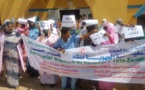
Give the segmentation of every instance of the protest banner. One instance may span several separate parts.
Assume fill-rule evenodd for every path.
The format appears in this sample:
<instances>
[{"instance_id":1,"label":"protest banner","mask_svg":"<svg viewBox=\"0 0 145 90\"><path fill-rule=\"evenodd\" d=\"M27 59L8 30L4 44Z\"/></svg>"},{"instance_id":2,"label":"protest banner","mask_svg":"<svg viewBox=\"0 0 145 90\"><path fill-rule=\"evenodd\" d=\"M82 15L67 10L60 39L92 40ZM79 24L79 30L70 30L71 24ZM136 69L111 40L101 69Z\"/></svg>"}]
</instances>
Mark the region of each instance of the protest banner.
<instances>
[{"instance_id":1,"label":"protest banner","mask_svg":"<svg viewBox=\"0 0 145 90\"><path fill-rule=\"evenodd\" d=\"M75 16L73 15L63 15L62 22L62 27L72 27L76 26Z\"/></svg>"},{"instance_id":2,"label":"protest banner","mask_svg":"<svg viewBox=\"0 0 145 90\"><path fill-rule=\"evenodd\" d=\"M129 38L142 37L144 36L143 30L142 26L138 25L134 27L124 27L123 29L125 37L125 38Z\"/></svg>"},{"instance_id":3,"label":"protest banner","mask_svg":"<svg viewBox=\"0 0 145 90\"><path fill-rule=\"evenodd\" d=\"M91 80L104 81L110 82L131 83L136 83L145 84L145 43L144 45L145 40L141 40L132 42L121 43L117 44L106 45L94 47L89 46L71 49L66 50L64 54L59 52L56 50L52 48L35 41L24 36L23 35L23 40L26 47L26 50L29 60L31 66L38 70L53 74L58 74L56 75L71 77L87 79Z\"/></svg>"}]
</instances>

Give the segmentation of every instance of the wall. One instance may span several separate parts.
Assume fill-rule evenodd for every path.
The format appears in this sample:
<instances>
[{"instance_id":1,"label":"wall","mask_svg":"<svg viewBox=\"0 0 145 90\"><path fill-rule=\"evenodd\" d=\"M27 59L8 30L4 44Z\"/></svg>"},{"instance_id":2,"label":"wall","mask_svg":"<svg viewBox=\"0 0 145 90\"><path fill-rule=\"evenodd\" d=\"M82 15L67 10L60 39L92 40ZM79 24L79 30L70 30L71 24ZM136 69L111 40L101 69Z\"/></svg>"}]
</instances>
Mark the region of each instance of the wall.
<instances>
[{"instance_id":1,"label":"wall","mask_svg":"<svg viewBox=\"0 0 145 90\"><path fill-rule=\"evenodd\" d=\"M30 12L27 12L25 16L26 17L28 17L36 15L40 17L40 19L45 20L43 19L48 19L48 9L50 13L50 11L53 13L57 13L55 14L59 13L55 10L62 9L73 9L83 7L89 7L87 3L85 2L83 1L85 0L79 0L79 3L78 0L40 0L38 1L33 2L29 8L30 10ZM72 5L69 6L68 3L71 2L72 2Z\"/></svg>"},{"instance_id":2,"label":"wall","mask_svg":"<svg viewBox=\"0 0 145 90\"><path fill-rule=\"evenodd\" d=\"M128 4L127 15L127 22L130 24L136 24L136 17L135 19L134 15L140 8L144 3L145 5L145 0L128 0Z\"/></svg>"},{"instance_id":3,"label":"wall","mask_svg":"<svg viewBox=\"0 0 145 90\"><path fill-rule=\"evenodd\" d=\"M53 10L48 10L48 16L46 17L48 17L55 20L59 20L60 19L59 10L63 10L61 9L51 9ZM82 8L78 9L80 10L80 15L83 15L84 14L88 16L88 14L92 13L90 9L91 8ZM67 10L69 9L64 9ZM73 10L73 9L72 8L72 10Z\"/></svg>"},{"instance_id":4,"label":"wall","mask_svg":"<svg viewBox=\"0 0 145 90\"><path fill-rule=\"evenodd\" d=\"M16 18L17 19L19 17L24 17L25 11L30 2L34 0L0 0L0 16L2 20L2 23L5 19L9 19Z\"/></svg>"},{"instance_id":5,"label":"wall","mask_svg":"<svg viewBox=\"0 0 145 90\"><path fill-rule=\"evenodd\" d=\"M114 23L115 22L117 18L122 18L126 23L127 11L127 0L106 0L108 1L104 0L78 0L80 1L76 0L54 0L56 1L52 4L52 2L50 7L49 3L47 2L45 2L49 4L46 5L44 2L45 1L41 1L37 2L39 1L36 2L36 1L32 4L30 8L34 10L36 10L34 14L34 12L30 12L25 16L30 16L31 13L32 17L34 15L36 15L37 11L38 10L39 10L45 7L48 8L52 8L51 5L54 8L64 8L71 9L83 7L90 7L94 18L99 20L100 21L104 18L105 18L109 21ZM68 2L73 2L73 5L70 7L68 6ZM41 18L41 19L45 19L47 17L42 17L42 16L38 14ZM39 4L37 3L42 4L39 6L35 6L37 5ZM48 12L44 12L42 13L46 13ZM46 14L45 16L47 16ZM42 5L44 6L41 6Z\"/></svg>"},{"instance_id":6,"label":"wall","mask_svg":"<svg viewBox=\"0 0 145 90\"><path fill-rule=\"evenodd\" d=\"M109 21L115 23L116 19L118 18L122 18L124 22L126 22L127 12L127 7L126 9L127 5L127 0L116 0L118 1L114 0L92 0L92 2L89 2L89 0L85 0L89 5L90 7L91 5L92 12L94 16L94 18L98 19L100 24L102 22L100 21L104 18L105 18Z\"/></svg>"},{"instance_id":7,"label":"wall","mask_svg":"<svg viewBox=\"0 0 145 90\"><path fill-rule=\"evenodd\" d=\"M0 0L0 17L2 18L2 22L3 21L8 18L10 19L12 18L25 17L30 17L34 15L37 15L43 20L48 18L48 10L53 9L61 8L61 9L65 8L70 9L86 7L91 7L90 12L91 10L94 17L94 18L99 20L99 24L103 18L105 18L109 21L115 23L116 19L118 18L122 18L125 23L136 23L136 19L132 16L138 11L139 8L127 8L127 6L132 5L141 5L145 3L145 0L108 0L71 0ZM68 6L68 2L73 2L73 4L72 6Z\"/></svg>"}]
</instances>

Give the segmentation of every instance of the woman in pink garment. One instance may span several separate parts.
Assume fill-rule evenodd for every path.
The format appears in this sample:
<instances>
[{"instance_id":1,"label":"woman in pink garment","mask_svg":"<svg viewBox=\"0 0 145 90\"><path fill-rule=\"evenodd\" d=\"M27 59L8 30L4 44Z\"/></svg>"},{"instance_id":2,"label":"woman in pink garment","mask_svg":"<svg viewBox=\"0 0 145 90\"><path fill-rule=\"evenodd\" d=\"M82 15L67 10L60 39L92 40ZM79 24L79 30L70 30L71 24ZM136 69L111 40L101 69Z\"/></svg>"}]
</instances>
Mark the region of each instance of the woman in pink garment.
<instances>
[{"instance_id":1,"label":"woman in pink garment","mask_svg":"<svg viewBox=\"0 0 145 90\"><path fill-rule=\"evenodd\" d=\"M37 41L41 42L42 43L51 47L53 47L53 45L59 38L59 37L58 33L55 33L55 34L50 31L54 28L51 29L50 27L50 23L47 21L43 21L42 24L43 32L44 34L39 37L38 37ZM57 82L57 76L52 74L47 74L49 73L39 71L40 75L40 81L42 86L46 84L49 84L52 88Z\"/></svg>"},{"instance_id":2,"label":"woman in pink garment","mask_svg":"<svg viewBox=\"0 0 145 90\"><path fill-rule=\"evenodd\" d=\"M24 34L29 31L27 30L29 29L27 25L27 20L26 20L22 18L21 18L17 20L19 21L17 22L21 25L18 27L16 27L17 31L21 34Z\"/></svg>"},{"instance_id":3,"label":"woman in pink garment","mask_svg":"<svg viewBox=\"0 0 145 90\"><path fill-rule=\"evenodd\" d=\"M111 23L106 23L104 27L104 30L106 30L108 38L109 38L109 40L102 43L100 44L103 45L104 45L116 43L118 42L118 36L116 32L115 26ZM99 90L113 90L114 87L114 83L110 82L99 81L98 84Z\"/></svg>"}]
</instances>

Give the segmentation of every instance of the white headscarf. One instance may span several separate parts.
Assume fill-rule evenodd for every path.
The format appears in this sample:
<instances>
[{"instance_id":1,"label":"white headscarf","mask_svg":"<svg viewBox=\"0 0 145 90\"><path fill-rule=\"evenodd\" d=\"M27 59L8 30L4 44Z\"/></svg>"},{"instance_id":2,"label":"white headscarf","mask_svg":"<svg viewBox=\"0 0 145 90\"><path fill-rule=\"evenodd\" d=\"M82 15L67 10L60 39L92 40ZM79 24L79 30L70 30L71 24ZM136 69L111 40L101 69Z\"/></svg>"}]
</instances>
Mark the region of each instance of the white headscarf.
<instances>
[{"instance_id":1,"label":"white headscarf","mask_svg":"<svg viewBox=\"0 0 145 90\"><path fill-rule=\"evenodd\" d=\"M35 15L34 17L28 18L27 21L31 21L31 22L35 23L37 18Z\"/></svg>"}]
</instances>

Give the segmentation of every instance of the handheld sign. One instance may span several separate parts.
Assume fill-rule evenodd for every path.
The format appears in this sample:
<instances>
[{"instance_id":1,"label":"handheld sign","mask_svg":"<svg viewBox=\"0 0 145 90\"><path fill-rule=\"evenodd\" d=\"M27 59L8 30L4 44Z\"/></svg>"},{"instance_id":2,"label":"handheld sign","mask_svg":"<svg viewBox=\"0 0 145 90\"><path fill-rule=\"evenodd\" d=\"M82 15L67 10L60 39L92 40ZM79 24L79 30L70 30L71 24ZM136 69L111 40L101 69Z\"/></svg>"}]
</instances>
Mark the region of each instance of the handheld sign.
<instances>
[{"instance_id":1,"label":"handheld sign","mask_svg":"<svg viewBox=\"0 0 145 90\"><path fill-rule=\"evenodd\" d=\"M100 31L91 35L90 36L90 37L94 44L98 45L102 43L103 42L108 40L108 37L103 35L107 32L103 30L100 30Z\"/></svg>"},{"instance_id":2,"label":"handheld sign","mask_svg":"<svg viewBox=\"0 0 145 90\"><path fill-rule=\"evenodd\" d=\"M124 32L125 38L129 38L142 37L144 36L144 34L142 26L138 25L134 27L126 27L124 28Z\"/></svg>"},{"instance_id":3,"label":"handheld sign","mask_svg":"<svg viewBox=\"0 0 145 90\"><path fill-rule=\"evenodd\" d=\"M71 27L76 26L75 16L73 15L63 15L62 23L62 27Z\"/></svg>"},{"instance_id":4,"label":"handheld sign","mask_svg":"<svg viewBox=\"0 0 145 90\"><path fill-rule=\"evenodd\" d=\"M50 25L49 21L42 21L42 27L45 31L46 30L50 29Z\"/></svg>"}]
</instances>

